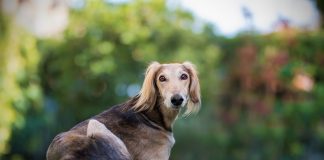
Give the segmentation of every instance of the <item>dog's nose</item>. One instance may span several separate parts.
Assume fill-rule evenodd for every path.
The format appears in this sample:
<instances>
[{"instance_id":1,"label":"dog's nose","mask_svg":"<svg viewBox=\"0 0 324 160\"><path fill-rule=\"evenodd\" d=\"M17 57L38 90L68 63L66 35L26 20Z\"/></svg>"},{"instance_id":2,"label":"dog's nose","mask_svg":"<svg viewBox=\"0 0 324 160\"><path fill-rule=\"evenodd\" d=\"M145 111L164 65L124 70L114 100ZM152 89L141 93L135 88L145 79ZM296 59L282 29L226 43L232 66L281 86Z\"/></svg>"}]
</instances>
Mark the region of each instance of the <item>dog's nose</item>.
<instances>
[{"instance_id":1,"label":"dog's nose","mask_svg":"<svg viewBox=\"0 0 324 160\"><path fill-rule=\"evenodd\" d=\"M171 102L174 106L178 106L181 105L184 99L182 98L183 97L178 94L175 95L171 97Z\"/></svg>"}]
</instances>

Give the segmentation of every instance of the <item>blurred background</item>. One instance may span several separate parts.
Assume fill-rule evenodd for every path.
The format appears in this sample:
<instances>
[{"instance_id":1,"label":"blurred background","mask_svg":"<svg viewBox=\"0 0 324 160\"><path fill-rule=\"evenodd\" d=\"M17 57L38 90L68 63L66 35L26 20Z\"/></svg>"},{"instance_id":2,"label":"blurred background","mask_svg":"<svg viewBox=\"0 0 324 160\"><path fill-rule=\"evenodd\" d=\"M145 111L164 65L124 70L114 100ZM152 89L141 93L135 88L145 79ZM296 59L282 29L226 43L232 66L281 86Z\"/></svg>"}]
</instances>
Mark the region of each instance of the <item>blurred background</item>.
<instances>
[{"instance_id":1,"label":"blurred background","mask_svg":"<svg viewBox=\"0 0 324 160\"><path fill-rule=\"evenodd\" d=\"M181 116L176 123L174 131L176 142L169 159L180 160L213 159L262 160L271 159L292 160L297 159L320 160L324 158L324 0L229 0L225 1L217 0L87 0L0 0L0 159L18 160L45 159L47 147L55 135L70 128L79 122L97 114L115 104L122 103L139 91L147 64L152 61L167 62L181 62L187 60L195 63L199 72L202 91L202 107L199 114L185 118Z\"/></svg>"}]
</instances>

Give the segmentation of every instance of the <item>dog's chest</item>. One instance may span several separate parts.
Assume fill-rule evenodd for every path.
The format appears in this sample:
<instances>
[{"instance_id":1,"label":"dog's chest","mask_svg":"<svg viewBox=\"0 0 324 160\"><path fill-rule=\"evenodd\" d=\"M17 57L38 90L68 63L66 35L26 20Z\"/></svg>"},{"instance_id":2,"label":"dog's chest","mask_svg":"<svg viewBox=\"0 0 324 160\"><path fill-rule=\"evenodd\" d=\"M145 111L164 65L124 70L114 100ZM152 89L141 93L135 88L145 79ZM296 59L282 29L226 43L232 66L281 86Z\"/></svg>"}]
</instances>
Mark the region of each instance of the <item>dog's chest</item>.
<instances>
[{"instance_id":1,"label":"dog's chest","mask_svg":"<svg viewBox=\"0 0 324 160\"><path fill-rule=\"evenodd\" d=\"M175 140L172 133L168 132L156 131L151 131L153 130L149 131L146 131L145 136L140 139L140 140L135 147L133 153L136 153L133 155L138 155L134 158L136 159L151 160L168 160L170 155L171 150L175 142Z\"/></svg>"}]
</instances>

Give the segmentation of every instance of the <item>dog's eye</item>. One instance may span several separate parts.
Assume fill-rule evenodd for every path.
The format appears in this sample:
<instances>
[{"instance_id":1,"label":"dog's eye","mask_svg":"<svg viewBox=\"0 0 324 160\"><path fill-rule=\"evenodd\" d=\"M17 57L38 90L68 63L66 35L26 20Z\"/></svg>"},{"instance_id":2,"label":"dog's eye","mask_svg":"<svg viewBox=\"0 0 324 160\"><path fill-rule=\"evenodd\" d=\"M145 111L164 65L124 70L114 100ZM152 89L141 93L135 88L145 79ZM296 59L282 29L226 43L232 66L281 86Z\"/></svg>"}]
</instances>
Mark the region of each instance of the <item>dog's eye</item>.
<instances>
[{"instance_id":1,"label":"dog's eye","mask_svg":"<svg viewBox=\"0 0 324 160\"><path fill-rule=\"evenodd\" d=\"M185 80L189 78L188 77L186 74L182 74L180 77L181 80Z\"/></svg>"},{"instance_id":2,"label":"dog's eye","mask_svg":"<svg viewBox=\"0 0 324 160\"><path fill-rule=\"evenodd\" d=\"M166 81L166 77L162 75L162 76L159 77L159 81L162 82Z\"/></svg>"}]
</instances>

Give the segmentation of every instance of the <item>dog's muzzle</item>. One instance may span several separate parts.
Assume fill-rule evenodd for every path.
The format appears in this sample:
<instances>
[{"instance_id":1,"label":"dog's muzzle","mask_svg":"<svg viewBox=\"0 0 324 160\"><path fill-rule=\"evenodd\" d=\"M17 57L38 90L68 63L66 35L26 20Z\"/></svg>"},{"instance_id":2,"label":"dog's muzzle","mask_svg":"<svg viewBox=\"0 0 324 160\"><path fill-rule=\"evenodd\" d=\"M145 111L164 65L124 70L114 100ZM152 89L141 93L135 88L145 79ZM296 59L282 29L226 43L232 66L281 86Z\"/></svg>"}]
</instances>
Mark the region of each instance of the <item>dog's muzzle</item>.
<instances>
[{"instance_id":1,"label":"dog's muzzle","mask_svg":"<svg viewBox=\"0 0 324 160\"><path fill-rule=\"evenodd\" d=\"M171 99L171 103L172 103L174 108L179 108L182 104L184 100L184 99L181 95L177 94L176 94L172 96Z\"/></svg>"}]
</instances>

